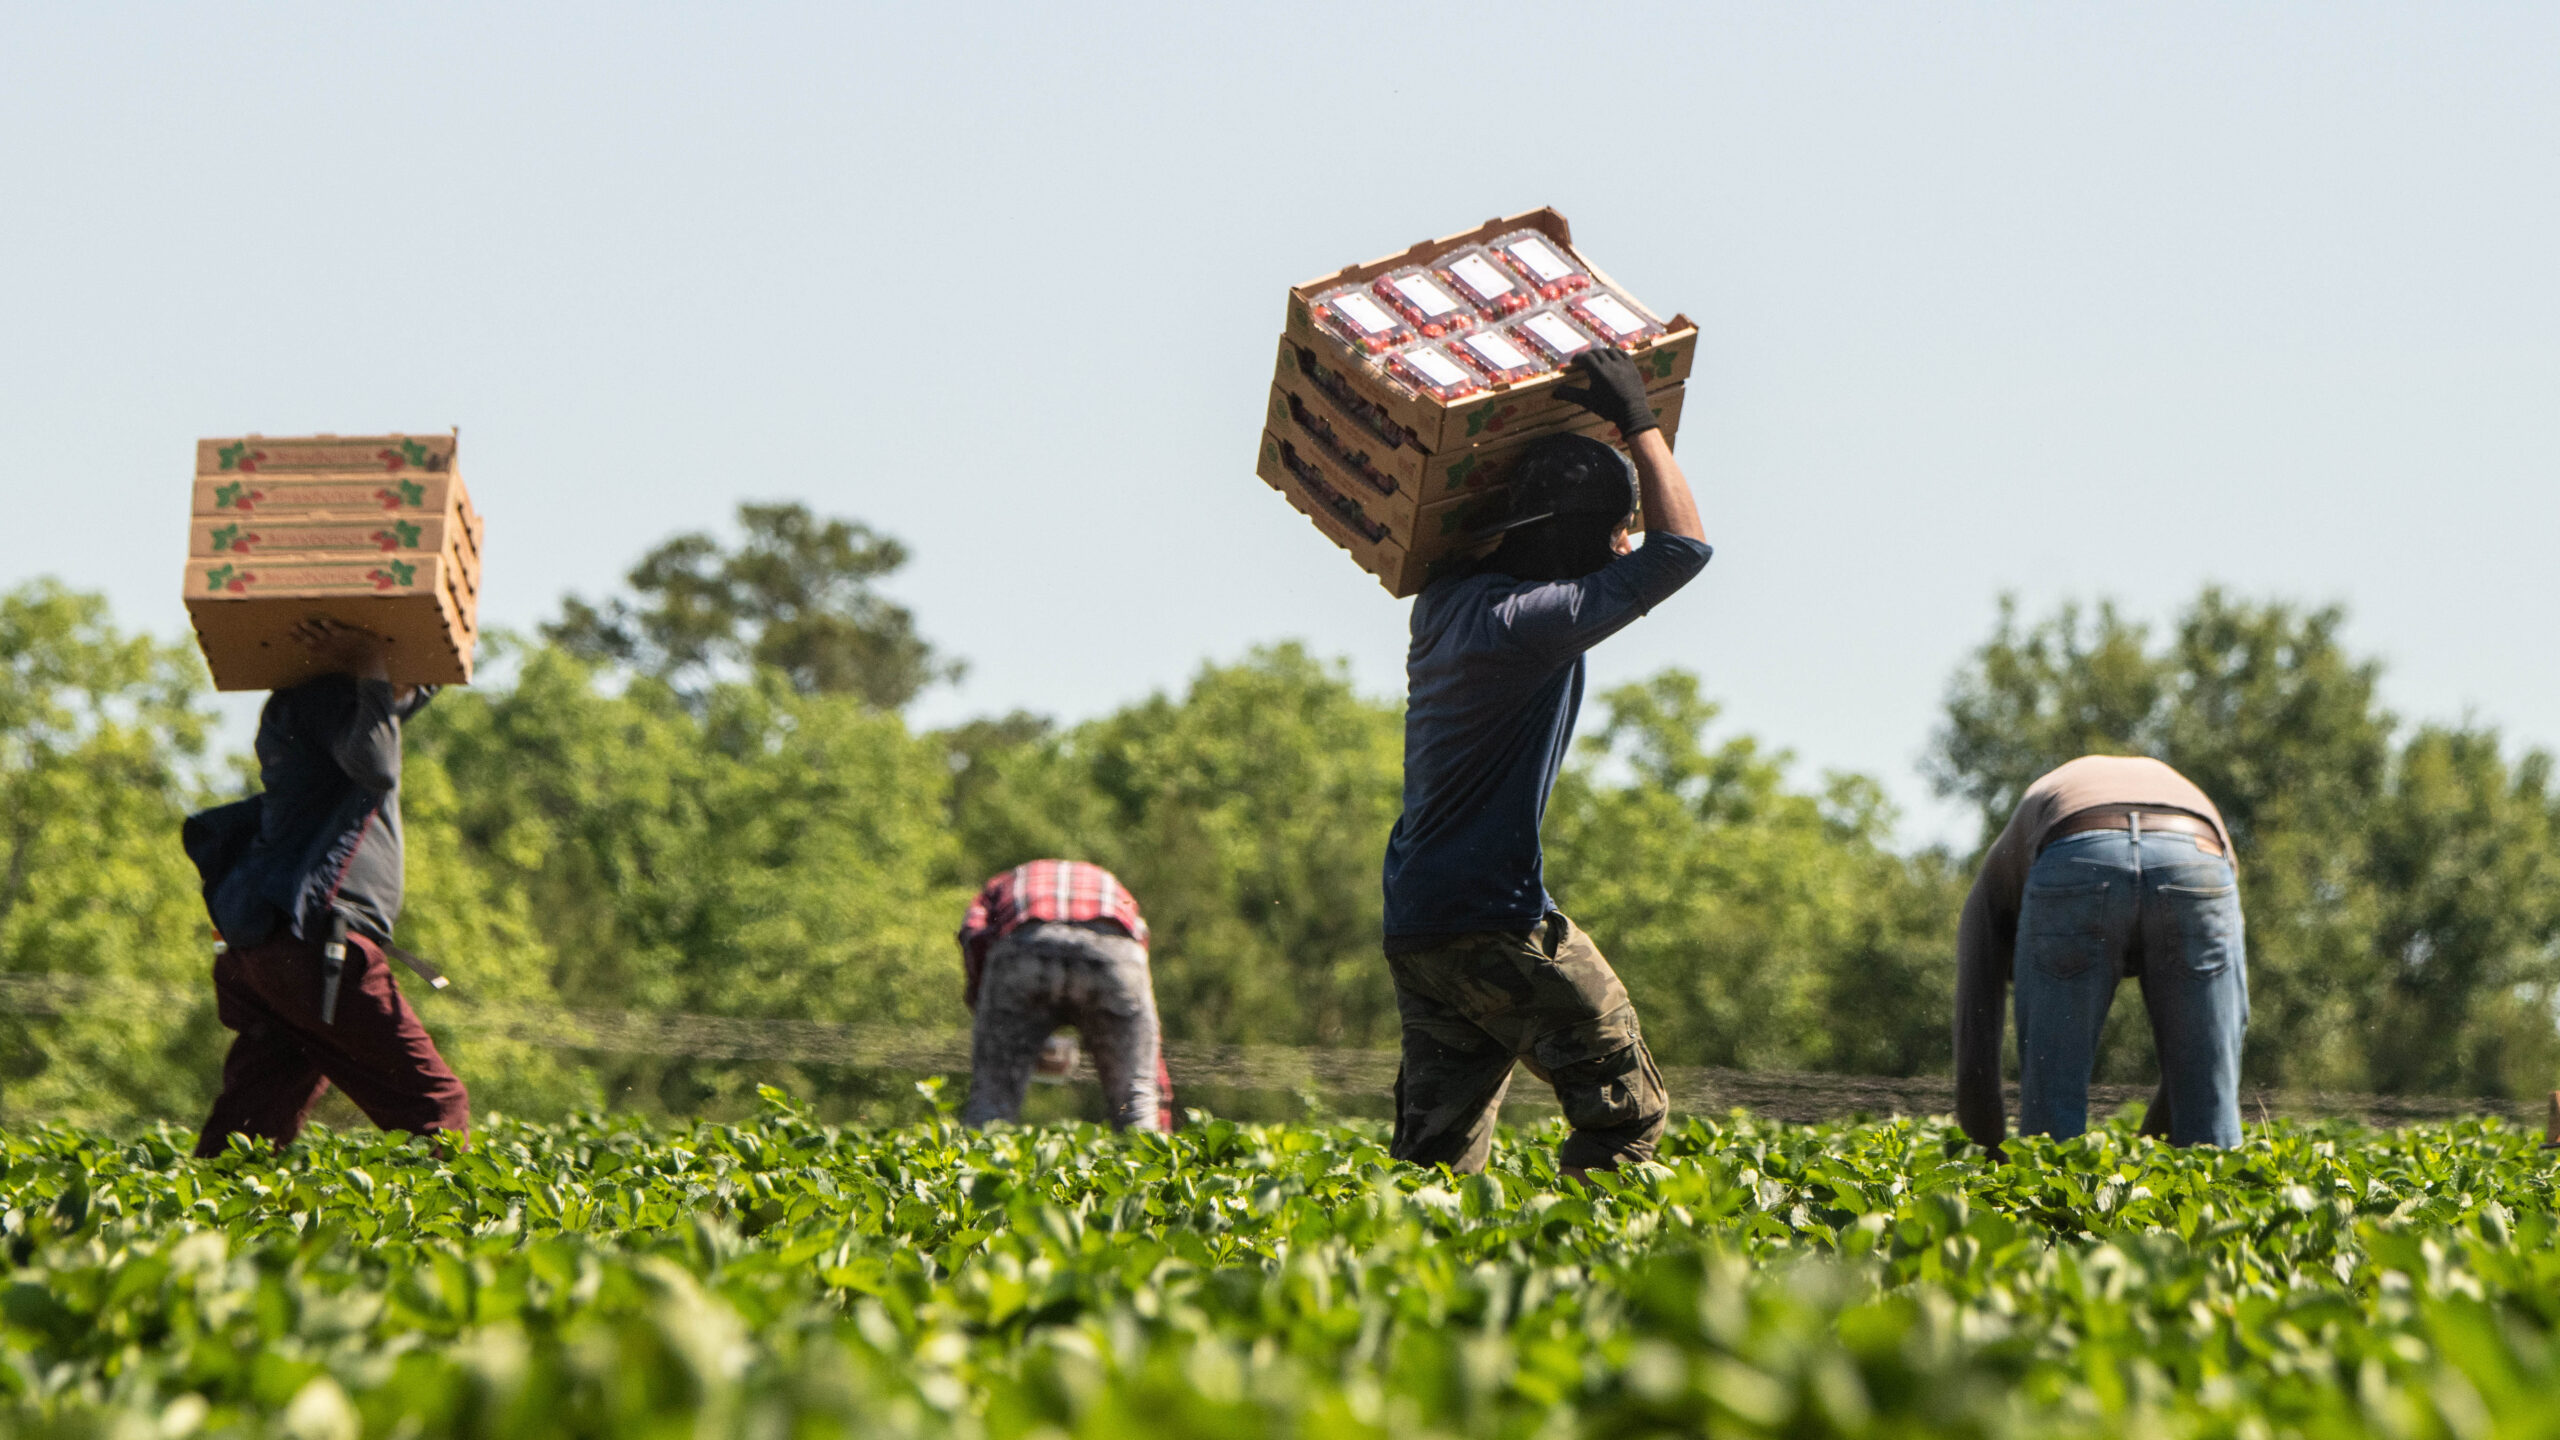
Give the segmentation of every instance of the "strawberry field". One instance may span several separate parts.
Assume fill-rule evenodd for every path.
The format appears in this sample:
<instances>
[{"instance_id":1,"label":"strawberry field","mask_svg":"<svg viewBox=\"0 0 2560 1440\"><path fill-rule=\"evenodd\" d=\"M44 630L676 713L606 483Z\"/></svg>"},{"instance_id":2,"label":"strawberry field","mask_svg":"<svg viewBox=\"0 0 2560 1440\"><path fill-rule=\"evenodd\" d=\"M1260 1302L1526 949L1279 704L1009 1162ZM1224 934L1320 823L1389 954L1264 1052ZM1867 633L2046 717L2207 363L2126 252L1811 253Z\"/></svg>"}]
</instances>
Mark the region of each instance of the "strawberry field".
<instances>
[{"instance_id":1,"label":"strawberry field","mask_svg":"<svg viewBox=\"0 0 2560 1440\"><path fill-rule=\"evenodd\" d=\"M2560 1243L2555 1242L2552 1150L2493 1121L2384 1134L2347 1125L2254 1127L2242 1150L2174 1152L2115 1128L2070 1143L2023 1142L1995 1166L1934 1121L1814 1127L1686 1120L1667 1139L1660 1164L1582 1185L1554 1174L1541 1131L1507 1135L1491 1174L1462 1179L1391 1165L1377 1127L1202 1124L1170 1138L1057 1127L972 1136L944 1121L876 1131L819 1126L773 1092L752 1124L492 1123L457 1157L354 1133L193 1162L175 1130L116 1137L45 1126L5 1137L8 1252L0 1431L36 1435L1328 1436L1749 1434L2560 1435Z\"/></svg>"}]
</instances>

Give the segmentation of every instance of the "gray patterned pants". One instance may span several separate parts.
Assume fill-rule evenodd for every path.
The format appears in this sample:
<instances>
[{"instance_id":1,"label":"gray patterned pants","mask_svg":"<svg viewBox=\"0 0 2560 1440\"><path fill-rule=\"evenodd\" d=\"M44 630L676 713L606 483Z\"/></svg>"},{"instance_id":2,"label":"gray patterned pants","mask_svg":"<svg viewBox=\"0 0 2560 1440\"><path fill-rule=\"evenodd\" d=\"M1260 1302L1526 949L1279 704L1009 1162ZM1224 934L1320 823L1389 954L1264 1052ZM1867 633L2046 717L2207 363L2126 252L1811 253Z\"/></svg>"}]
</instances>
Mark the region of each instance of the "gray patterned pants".
<instances>
[{"instance_id":1,"label":"gray patterned pants","mask_svg":"<svg viewBox=\"0 0 2560 1440\"><path fill-rule=\"evenodd\" d=\"M960 1118L971 1127L1019 1119L1031 1073L1046 1038L1062 1026L1075 1026L1093 1060L1115 1127L1157 1128L1159 1100L1156 1087L1160 1034L1145 948L1124 934L1067 923L1036 922L1022 926L989 947L975 1018L970 1096Z\"/></svg>"}]
</instances>

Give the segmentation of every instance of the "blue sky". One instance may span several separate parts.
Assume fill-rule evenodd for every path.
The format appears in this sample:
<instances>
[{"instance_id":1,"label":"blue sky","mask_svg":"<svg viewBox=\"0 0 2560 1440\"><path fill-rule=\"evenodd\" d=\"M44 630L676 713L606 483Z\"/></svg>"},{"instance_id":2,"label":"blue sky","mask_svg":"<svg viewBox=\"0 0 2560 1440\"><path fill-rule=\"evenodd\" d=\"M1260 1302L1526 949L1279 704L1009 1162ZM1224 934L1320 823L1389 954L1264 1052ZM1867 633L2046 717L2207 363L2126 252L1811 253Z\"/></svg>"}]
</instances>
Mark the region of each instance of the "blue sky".
<instances>
[{"instance_id":1,"label":"blue sky","mask_svg":"<svg viewBox=\"0 0 2560 1440\"><path fill-rule=\"evenodd\" d=\"M1500 213L1554 203L1591 254L1652 305L1696 317L1705 337L1680 444L1720 553L1704 579L1597 656L1596 683L1687 665L1742 726L1820 766L1875 772L1909 808L1914 839L1964 833L1916 776L1946 679L2013 590L2030 610L2101 595L2160 619L2210 580L2250 595L2344 602L2404 715L2496 721L2520 742L2560 746L2560 572L2546 558L2560 510L2560 8L2343 5L1443 7L93 6L0 10L0 407L21 534L0 585L48 572L110 594L125 622L178 634L183 487L198 435L462 427L464 470L489 521L487 621L529 626L571 589L595 595L668 532L722 524L740 498L797 498L903 536L918 557L894 588L971 677L918 707L926 723L1021 706L1077 718L1126 702L1259 642L1302 637L1380 694L1399 687L1404 613L1252 476L1251 457L1287 284Z\"/></svg>"}]
</instances>

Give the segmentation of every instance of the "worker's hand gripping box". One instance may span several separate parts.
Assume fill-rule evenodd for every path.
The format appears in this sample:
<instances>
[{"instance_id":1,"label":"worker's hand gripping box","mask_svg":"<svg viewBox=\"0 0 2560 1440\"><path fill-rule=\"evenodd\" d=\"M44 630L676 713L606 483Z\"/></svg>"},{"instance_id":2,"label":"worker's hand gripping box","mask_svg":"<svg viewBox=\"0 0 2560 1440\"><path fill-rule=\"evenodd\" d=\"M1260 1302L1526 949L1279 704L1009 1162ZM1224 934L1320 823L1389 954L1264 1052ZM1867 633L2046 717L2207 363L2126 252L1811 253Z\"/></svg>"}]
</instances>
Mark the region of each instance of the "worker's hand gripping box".
<instances>
[{"instance_id":1,"label":"worker's hand gripping box","mask_svg":"<svg viewBox=\"0 0 2560 1440\"><path fill-rule=\"evenodd\" d=\"M219 690L273 689L298 683L318 672L293 632L307 620L325 618L384 637L390 678L403 683L467 684L475 655L483 526L454 467L454 436L322 437L208 439L198 445L184 595L190 616Z\"/></svg>"}]
</instances>

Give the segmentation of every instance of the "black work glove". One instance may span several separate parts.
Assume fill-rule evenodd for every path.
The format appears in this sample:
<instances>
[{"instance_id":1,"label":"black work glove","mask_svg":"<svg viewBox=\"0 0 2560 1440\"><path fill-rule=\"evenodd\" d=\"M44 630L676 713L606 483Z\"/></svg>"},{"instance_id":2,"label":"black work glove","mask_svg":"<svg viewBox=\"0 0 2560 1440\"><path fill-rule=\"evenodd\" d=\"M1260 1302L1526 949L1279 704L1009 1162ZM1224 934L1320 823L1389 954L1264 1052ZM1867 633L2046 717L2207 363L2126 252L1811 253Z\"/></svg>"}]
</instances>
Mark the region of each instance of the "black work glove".
<instances>
[{"instance_id":1,"label":"black work glove","mask_svg":"<svg viewBox=\"0 0 2560 1440\"><path fill-rule=\"evenodd\" d=\"M1557 398L1577 405L1617 425L1622 439L1630 441L1642 431L1660 428L1647 398L1642 377L1634 361L1623 352L1612 348L1594 348L1574 357L1575 373L1587 383L1581 387L1563 387L1556 392Z\"/></svg>"}]
</instances>

